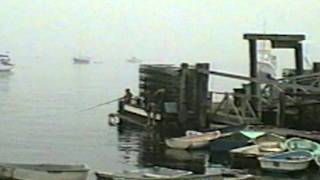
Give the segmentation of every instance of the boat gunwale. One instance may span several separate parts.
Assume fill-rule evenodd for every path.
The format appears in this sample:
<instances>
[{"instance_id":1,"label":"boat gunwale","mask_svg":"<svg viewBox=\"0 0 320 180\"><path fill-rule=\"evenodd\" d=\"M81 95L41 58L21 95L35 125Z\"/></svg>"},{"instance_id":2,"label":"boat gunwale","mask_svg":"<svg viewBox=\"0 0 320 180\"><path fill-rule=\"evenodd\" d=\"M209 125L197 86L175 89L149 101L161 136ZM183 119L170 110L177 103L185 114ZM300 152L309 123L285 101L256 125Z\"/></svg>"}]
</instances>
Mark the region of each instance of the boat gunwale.
<instances>
[{"instance_id":1,"label":"boat gunwale","mask_svg":"<svg viewBox=\"0 0 320 180\"><path fill-rule=\"evenodd\" d=\"M300 151L288 151L286 152L273 154L261 157L258 157L259 162L260 161L268 162L272 162L289 163L299 163L312 161L315 157L314 156L311 152L302 150L298 150ZM273 159L271 158L279 155L289 154L295 152L304 152L310 155L311 156L306 159L295 160L293 159Z\"/></svg>"}]
</instances>

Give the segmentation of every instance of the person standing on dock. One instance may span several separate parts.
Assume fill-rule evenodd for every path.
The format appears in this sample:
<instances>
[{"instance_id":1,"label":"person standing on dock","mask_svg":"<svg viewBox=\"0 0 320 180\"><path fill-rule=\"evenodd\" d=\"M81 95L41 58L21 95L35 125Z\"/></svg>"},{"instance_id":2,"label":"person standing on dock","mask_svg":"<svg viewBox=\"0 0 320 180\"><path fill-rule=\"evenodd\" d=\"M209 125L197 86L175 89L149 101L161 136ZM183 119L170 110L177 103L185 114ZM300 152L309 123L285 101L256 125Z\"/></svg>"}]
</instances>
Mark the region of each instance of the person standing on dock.
<instances>
[{"instance_id":1,"label":"person standing on dock","mask_svg":"<svg viewBox=\"0 0 320 180\"><path fill-rule=\"evenodd\" d=\"M156 124L156 114L162 113L163 111L163 105L165 89L163 88L157 90L153 93L152 94L152 101L147 104L147 107L148 121L147 125L152 125L152 126Z\"/></svg>"}]
</instances>

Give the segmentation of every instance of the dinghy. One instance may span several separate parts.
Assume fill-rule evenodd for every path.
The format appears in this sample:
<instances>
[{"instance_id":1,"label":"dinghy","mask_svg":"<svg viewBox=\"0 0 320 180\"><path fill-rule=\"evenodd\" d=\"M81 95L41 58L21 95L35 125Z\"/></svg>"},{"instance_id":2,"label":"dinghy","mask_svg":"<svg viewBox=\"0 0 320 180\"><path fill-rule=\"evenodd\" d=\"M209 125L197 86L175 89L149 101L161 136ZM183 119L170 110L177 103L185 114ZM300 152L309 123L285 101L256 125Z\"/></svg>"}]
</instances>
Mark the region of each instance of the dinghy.
<instances>
[{"instance_id":1,"label":"dinghy","mask_svg":"<svg viewBox=\"0 0 320 180\"><path fill-rule=\"evenodd\" d=\"M220 131L216 131L199 134L197 133L190 133L190 131L189 130L188 135L182 137L166 139L165 142L168 147L178 149L195 149L204 147L208 145L211 140L217 139L221 136L221 132Z\"/></svg>"},{"instance_id":2,"label":"dinghy","mask_svg":"<svg viewBox=\"0 0 320 180\"><path fill-rule=\"evenodd\" d=\"M285 137L275 134L271 133L267 133L265 134L260 136L254 139L253 142L258 145L259 145L259 150L263 152L282 152L286 149L285 142Z\"/></svg>"},{"instance_id":3,"label":"dinghy","mask_svg":"<svg viewBox=\"0 0 320 180\"><path fill-rule=\"evenodd\" d=\"M0 179L6 179L29 180L86 180L88 175L89 170L88 166L84 165L68 165L46 164L22 164L4 163L0 163Z\"/></svg>"},{"instance_id":4,"label":"dinghy","mask_svg":"<svg viewBox=\"0 0 320 180\"><path fill-rule=\"evenodd\" d=\"M151 168L146 168L137 170L129 171L125 171L121 173L100 172L96 172L95 174L98 180L152 180L160 179L165 180L178 180L185 179L185 180L189 179L196 180L200 180L213 179L222 180L222 176L220 172L212 172L205 174L194 174L190 171L186 171L182 170L172 169L161 167L153 167Z\"/></svg>"},{"instance_id":5,"label":"dinghy","mask_svg":"<svg viewBox=\"0 0 320 180\"><path fill-rule=\"evenodd\" d=\"M308 151L291 151L287 152L276 154L266 156L258 158L261 168L266 170L279 171L296 171L303 170L307 168L308 168L310 161L313 160L313 155Z\"/></svg>"},{"instance_id":6,"label":"dinghy","mask_svg":"<svg viewBox=\"0 0 320 180\"><path fill-rule=\"evenodd\" d=\"M315 155L320 155L320 145L317 143L313 141L305 139L299 138L290 138L285 142L285 146L291 151L300 150L305 150L310 152Z\"/></svg>"}]
</instances>

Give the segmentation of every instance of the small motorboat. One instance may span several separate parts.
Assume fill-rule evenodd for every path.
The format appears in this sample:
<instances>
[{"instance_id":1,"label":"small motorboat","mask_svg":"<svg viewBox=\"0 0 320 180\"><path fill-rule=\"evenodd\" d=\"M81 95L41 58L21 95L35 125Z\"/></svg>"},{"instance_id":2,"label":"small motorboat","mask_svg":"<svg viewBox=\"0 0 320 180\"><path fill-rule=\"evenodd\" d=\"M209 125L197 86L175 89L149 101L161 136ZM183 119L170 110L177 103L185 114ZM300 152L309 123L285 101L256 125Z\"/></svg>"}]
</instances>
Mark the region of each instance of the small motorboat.
<instances>
[{"instance_id":1,"label":"small motorboat","mask_svg":"<svg viewBox=\"0 0 320 180\"><path fill-rule=\"evenodd\" d=\"M0 163L0 179L7 179L30 180L86 180L88 176L89 170L88 166L84 165L68 165L46 164L24 164L4 163Z\"/></svg>"},{"instance_id":2,"label":"small motorboat","mask_svg":"<svg viewBox=\"0 0 320 180\"><path fill-rule=\"evenodd\" d=\"M281 171L296 171L303 170L307 168L308 168L310 161L313 160L313 154L308 151L303 151L299 150L301 151L292 151L276 154L260 157L258 159L260 163L261 168L266 170Z\"/></svg>"},{"instance_id":3,"label":"small motorboat","mask_svg":"<svg viewBox=\"0 0 320 180\"><path fill-rule=\"evenodd\" d=\"M204 133L197 133L189 131L187 131L187 135L182 137L166 139L165 142L168 147L176 149L195 149L204 147L208 145L211 140L217 139L222 136L220 131L216 131Z\"/></svg>"},{"instance_id":4,"label":"small motorboat","mask_svg":"<svg viewBox=\"0 0 320 180\"><path fill-rule=\"evenodd\" d=\"M294 137L296 138L291 138L286 141L285 140L285 145L289 151L304 150L308 151L315 155L320 155L320 145L317 143L313 141L305 139Z\"/></svg>"},{"instance_id":5,"label":"small motorboat","mask_svg":"<svg viewBox=\"0 0 320 180\"><path fill-rule=\"evenodd\" d=\"M0 72L3 71L11 71L14 67L14 65L10 62L11 60L9 56L10 55L4 54L0 54Z\"/></svg>"},{"instance_id":6,"label":"small motorboat","mask_svg":"<svg viewBox=\"0 0 320 180\"><path fill-rule=\"evenodd\" d=\"M74 65L75 64L87 64L91 63L91 59L87 57L77 57L73 58Z\"/></svg>"},{"instance_id":7,"label":"small motorboat","mask_svg":"<svg viewBox=\"0 0 320 180\"><path fill-rule=\"evenodd\" d=\"M125 171L121 173L99 172L95 172L95 174L98 180L152 180L159 179L172 180L178 180L184 179L188 180L189 179L196 180L200 180L213 179L222 180L223 178L221 172L212 172L204 174L194 174L190 171L179 170L177 169L172 169L161 167L153 167L151 168L147 168L129 171Z\"/></svg>"}]
</instances>

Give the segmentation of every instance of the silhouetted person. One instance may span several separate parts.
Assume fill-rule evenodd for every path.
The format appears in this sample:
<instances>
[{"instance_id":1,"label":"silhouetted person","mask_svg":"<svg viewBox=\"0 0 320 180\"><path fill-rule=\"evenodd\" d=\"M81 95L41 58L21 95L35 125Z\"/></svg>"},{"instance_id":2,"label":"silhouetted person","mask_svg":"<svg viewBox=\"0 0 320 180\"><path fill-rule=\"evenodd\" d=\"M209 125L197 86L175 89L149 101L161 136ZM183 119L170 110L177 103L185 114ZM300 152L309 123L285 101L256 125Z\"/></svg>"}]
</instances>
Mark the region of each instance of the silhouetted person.
<instances>
[{"instance_id":1,"label":"silhouetted person","mask_svg":"<svg viewBox=\"0 0 320 180\"><path fill-rule=\"evenodd\" d=\"M130 104L132 99L133 95L131 92L129 88L128 87L125 91L125 94L123 98L123 102L126 104Z\"/></svg>"}]
</instances>

